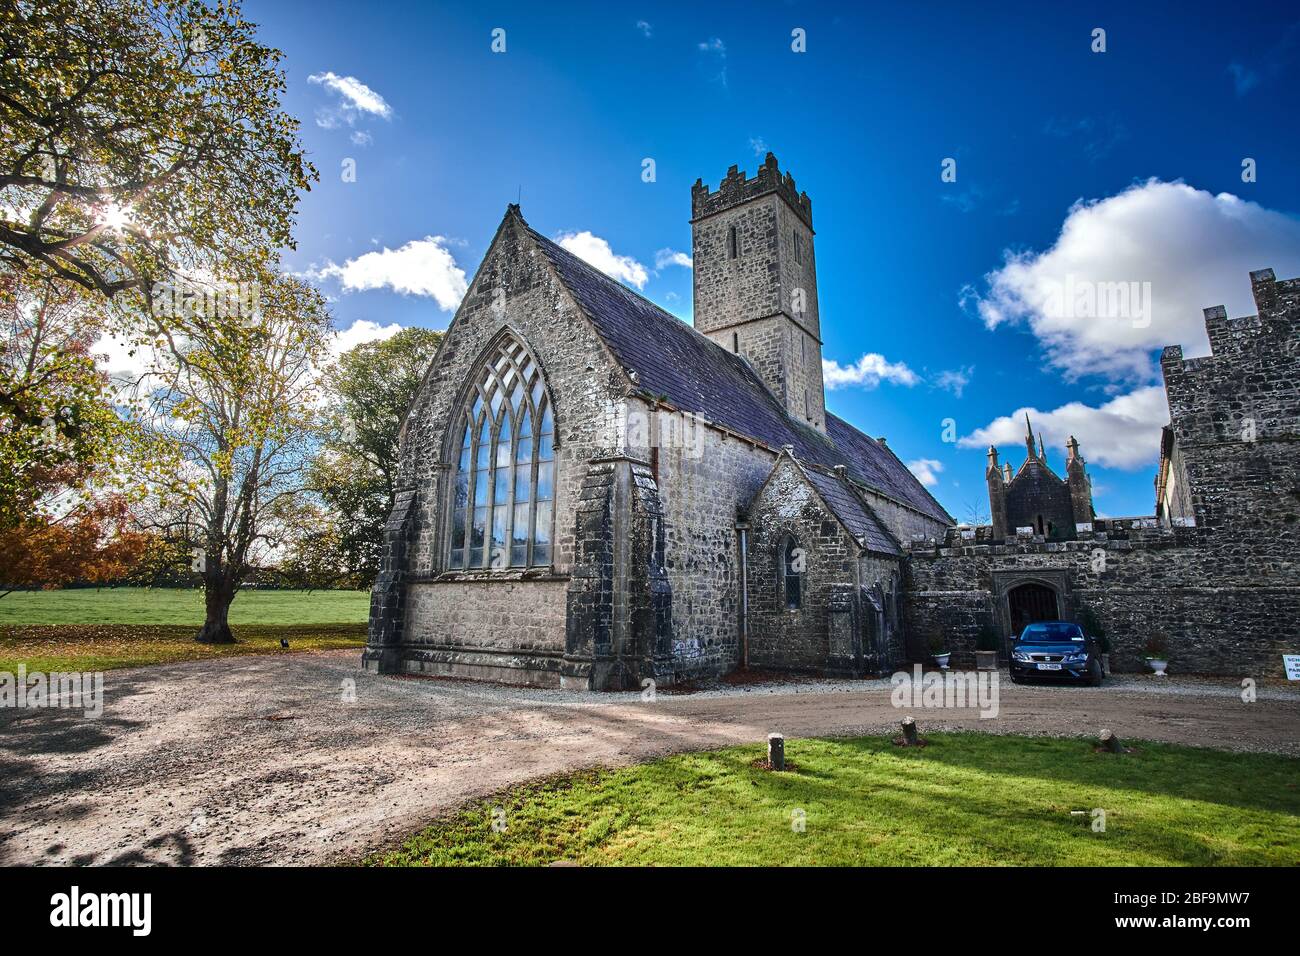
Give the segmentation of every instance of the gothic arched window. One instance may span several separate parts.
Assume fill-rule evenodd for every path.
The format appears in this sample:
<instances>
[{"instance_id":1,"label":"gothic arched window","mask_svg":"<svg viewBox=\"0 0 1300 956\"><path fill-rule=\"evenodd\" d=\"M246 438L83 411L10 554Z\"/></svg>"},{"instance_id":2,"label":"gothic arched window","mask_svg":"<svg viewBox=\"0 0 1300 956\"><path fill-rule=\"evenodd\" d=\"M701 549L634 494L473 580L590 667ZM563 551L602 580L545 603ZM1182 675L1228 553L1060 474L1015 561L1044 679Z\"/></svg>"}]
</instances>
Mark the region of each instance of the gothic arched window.
<instances>
[{"instance_id":1,"label":"gothic arched window","mask_svg":"<svg viewBox=\"0 0 1300 956\"><path fill-rule=\"evenodd\" d=\"M789 610L797 610L801 609L802 587L802 577L806 562L805 553L793 536L787 536L783 541L779 556L780 591L785 608Z\"/></svg>"},{"instance_id":2,"label":"gothic arched window","mask_svg":"<svg viewBox=\"0 0 1300 956\"><path fill-rule=\"evenodd\" d=\"M508 336L492 351L483 367L478 371L459 422L460 447L454 482L450 566L454 569L497 569L551 565L554 506L554 422L549 398L538 367L522 343Z\"/></svg>"}]
</instances>

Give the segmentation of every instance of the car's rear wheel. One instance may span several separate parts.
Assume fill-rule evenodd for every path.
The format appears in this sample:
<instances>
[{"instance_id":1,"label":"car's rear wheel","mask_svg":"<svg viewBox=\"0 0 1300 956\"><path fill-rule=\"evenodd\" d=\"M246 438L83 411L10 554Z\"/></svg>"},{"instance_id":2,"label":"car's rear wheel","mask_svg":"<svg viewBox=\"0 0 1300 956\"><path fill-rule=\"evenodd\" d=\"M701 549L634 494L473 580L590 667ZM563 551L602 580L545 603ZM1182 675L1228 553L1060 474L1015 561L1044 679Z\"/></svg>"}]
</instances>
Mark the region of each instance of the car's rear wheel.
<instances>
[{"instance_id":1,"label":"car's rear wheel","mask_svg":"<svg viewBox=\"0 0 1300 956\"><path fill-rule=\"evenodd\" d=\"M1088 685L1094 687L1099 687L1102 685L1103 677L1101 666L1099 661L1094 657L1090 662L1088 670Z\"/></svg>"}]
</instances>

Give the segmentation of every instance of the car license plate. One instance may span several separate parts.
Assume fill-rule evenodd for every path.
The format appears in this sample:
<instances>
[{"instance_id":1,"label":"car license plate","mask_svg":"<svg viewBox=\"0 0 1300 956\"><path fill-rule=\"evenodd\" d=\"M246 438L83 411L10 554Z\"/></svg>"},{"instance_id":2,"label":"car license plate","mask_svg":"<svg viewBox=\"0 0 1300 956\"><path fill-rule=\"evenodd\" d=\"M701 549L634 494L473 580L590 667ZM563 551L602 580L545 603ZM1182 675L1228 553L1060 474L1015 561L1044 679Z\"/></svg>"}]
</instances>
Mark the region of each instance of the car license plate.
<instances>
[{"instance_id":1,"label":"car license plate","mask_svg":"<svg viewBox=\"0 0 1300 956\"><path fill-rule=\"evenodd\" d=\"M1058 663L1038 663L1036 667L1040 670L1053 671L1058 671L1062 669L1062 665Z\"/></svg>"}]
</instances>

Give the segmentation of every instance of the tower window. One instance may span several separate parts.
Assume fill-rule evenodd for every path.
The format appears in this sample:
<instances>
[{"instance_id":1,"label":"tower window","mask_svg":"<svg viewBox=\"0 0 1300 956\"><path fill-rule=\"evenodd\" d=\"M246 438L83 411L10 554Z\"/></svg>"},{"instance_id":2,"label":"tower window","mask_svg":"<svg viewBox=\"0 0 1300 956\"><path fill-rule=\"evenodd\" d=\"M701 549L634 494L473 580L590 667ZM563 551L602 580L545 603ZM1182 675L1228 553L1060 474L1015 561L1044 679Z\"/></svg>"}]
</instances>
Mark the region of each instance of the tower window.
<instances>
[{"instance_id":1,"label":"tower window","mask_svg":"<svg viewBox=\"0 0 1300 956\"><path fill-rule=\"evenodd\" d=\"M728 231L727 247L729 260L737 258L737 230L735 226L731 226Z\"/></svg>"},{"instance_id":2,"label":"tower window","mask_svg":"<svg viewBox=\"0 0 1300 956\"><path fill-rule=\"evenodd\" d=\"M793 244L794 258L797 264L802 262L801 237L796 229L792 232L793 238Z\"/></svg>"},{"instance_id":3,"label":"tower window","mask_svg":"<svg viewBox=\"0 0 1300 956\"><path fill-rule=\"evenodd\" d=\"M733 352L737 354L739 353L739 340L738 333L733 332Z\"/></svg>"}]
</instances>

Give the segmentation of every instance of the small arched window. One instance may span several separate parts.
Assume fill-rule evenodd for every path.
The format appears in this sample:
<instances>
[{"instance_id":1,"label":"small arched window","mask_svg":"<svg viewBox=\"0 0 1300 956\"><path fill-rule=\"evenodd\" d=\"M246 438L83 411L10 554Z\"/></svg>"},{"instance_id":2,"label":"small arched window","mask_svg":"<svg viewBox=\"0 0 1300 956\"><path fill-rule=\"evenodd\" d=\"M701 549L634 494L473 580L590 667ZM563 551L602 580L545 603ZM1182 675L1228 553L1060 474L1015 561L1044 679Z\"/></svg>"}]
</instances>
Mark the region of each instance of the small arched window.
<instances>
[{"instance_id":1,"label":"small arched window","mask_svg":"<svg viewBox=\"0 0 1300 956\"><path fill-rule=\"evenodd\" d=\"M554 486L554 422L549 398L538 367L521 342L508 336L492 353L477 374L460 421L460 447L453 489L450 567L454 569L496 569L550 565L552 557Z\"/></svg>"},{"instance_id":2,"label":"small arched window","mask_svg":"<svg viewBox=\"0 0 1300 956\"><path fill-rule=\"evenodd\" d=\"M786 610L797 610L801 609L802 589L802 579L806 564L805 553L792 536L787 536L783 542L780 554L780 591Z\"/></svg>"}]
</instances>

